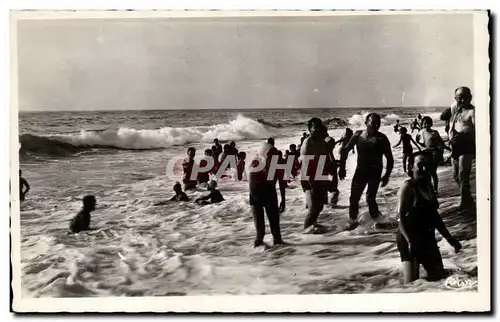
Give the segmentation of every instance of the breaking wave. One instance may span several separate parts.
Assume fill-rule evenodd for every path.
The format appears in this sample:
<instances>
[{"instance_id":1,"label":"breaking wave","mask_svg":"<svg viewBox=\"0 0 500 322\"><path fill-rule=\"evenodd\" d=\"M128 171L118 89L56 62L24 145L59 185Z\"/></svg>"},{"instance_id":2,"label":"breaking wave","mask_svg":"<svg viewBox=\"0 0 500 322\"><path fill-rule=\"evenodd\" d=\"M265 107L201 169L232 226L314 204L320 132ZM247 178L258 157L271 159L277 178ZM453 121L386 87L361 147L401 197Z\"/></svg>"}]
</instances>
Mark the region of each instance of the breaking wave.
<instances>
[{"instance_id":1,"label":"breaking wave","mask_svg":"<svg viewBox=\"0 0 500 322\"><path fill-rule=\"evenodd\" d=\"M94 148L140 150L161 149L191 143L211 143L215 137L222 141L266 138L273 135L264 125L251 119L238 115L235 119L227 123L201 127L192 127L178 128L166 127L158 129L139 129L127 128L111 129L103 131L89 131L83 130L78 133L43 136L24 134L20 136L20 155L70 156Z\"/></svg>"}]
</instances>

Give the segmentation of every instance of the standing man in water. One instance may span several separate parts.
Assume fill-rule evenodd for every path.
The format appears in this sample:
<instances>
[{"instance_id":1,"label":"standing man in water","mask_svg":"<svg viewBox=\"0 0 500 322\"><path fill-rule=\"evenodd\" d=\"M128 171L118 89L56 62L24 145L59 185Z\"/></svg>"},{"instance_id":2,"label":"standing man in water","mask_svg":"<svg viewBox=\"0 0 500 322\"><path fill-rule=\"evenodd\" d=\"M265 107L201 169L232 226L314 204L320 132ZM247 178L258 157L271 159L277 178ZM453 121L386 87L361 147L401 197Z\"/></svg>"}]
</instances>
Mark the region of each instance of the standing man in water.
<instances>
[{"instance_id":1,"label":"standing man in water","mask_svg":"<svg viewBox=\"0 0 500 322\"><path fill-rule=\"evenodd\" d=\"M455 90L455 101L452 105L449 121L449 133L448 133L452 154L451 153L454 178L460 188L461 198L461 202L459 208L463 210L475 208L475 203L472 197L470 189L470 174L472 167L473 160L475 157L475 107L471 104L472 98L471 90L467 87L460 87Z\"/></svg>"},{"instance_id":2,"label":"standing man in water","mask_svg":"<svg viewBox=\"0 0 500 322\"><path fill-rule=\"evenodd\" d=\"M323 208L324 204L327 204L327 194L330 183L328 176L328 169L332 160L329 159L330 152L327 143L324 141L327 136L326 129L322 122L319 118L313 117L308 123L308 127L310 134L302 143L300 157L302 165L301 174L301 184L305 195L308 212L304 224L305 233L313 232L317 226L317 220ZM321 157L325 162L322 170L319 164ZM316 178L317 173L322 176L327 178ZM304 176L308 176L307 180ZM323 173L318 173L319 170Z\"/></svg>"},{"instance_id":3,"label":"standing man in water","mask_svg":"<svg viewBox=\"0 0 500 322\"><path fill-rule=\"evenodd\" d=\"M20 197L20 201L24 201L27 193L30 189L30 187L26 179L22 177L22 170L19 170L19 181Z\"/></svg>"},{"instance_id":4,"label":"standing man in water","mask_svg":"<svg viewBox=\"0 0 500 322\"><path fill-rule=\"evenodd\" d=\"M351 188L349 215L350 219L347 229L352 230L358 226L357 218L359 210L359 203L362 193L367 185L366 199L371 217L376 219L379 215L379 211L376 199L376 197L380 183L382 187L386 186L393 168L394 162L390 143L386 135L380 132L381 119L379 115L375 113L369 113L365 119L366 129L362 131L357 131L346 146L341 149L341 153L340 168L338 174L341 180L345 179L346 173L345 165L349 151L356 146L358 152L357 165L352 181ZM383 155L387 161L385 174L381 177L383 166Z\"/></svg>"},{"instance_id":5,"label":"standing man in water","mask_svg":"<svg viewBox=\"0 0 500 322\"><path fill-rule=\"evenodd\" d=\"M254 241L254 247L258 247L264 245L265 227L265 223L264 212L266 212L273 240L275 245L283 244L280 228L280 217L279 213L284 211L285 207L285 188L284 181L278 177L275 170L272 177L268 174L273 171L271 168L271 161L273 156L277 156L276 151L270 143L264 143L259 153L264 160L261 161L256 159L252 161L252 168L249 174L249 202L251 206L256 230L256 237ZM276 182L278 180L281 198L281 202L278 207L278 197L276 191ZM260 161L266 163L260 171L254 170L259 168Z\"/></svg>"}]
</instances>

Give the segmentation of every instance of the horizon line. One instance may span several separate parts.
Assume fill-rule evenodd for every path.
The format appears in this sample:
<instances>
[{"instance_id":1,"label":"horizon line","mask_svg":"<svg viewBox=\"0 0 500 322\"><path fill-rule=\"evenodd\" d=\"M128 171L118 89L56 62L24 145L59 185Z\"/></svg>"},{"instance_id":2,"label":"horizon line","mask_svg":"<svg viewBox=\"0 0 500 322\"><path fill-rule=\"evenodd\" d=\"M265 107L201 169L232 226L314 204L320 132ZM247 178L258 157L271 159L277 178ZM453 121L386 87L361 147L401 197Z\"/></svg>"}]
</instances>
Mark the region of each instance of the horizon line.
<instances>
[{"instance_id":1,"label":"horizon line","mask_svg":"<svg viewBox=\"0 0 500 322\"><path fill-rule=\"evenodd\" d=\"M374 107L364 107L360 106L344 107L303 107L295 108L291 107L279 108L238 108L234 109L222 108L206 108L184 109L180 108L170 109L110 109L112 110L104 109L93 109L73 110L69 109L59 110L18 110L18 113L26 113L49 112L113 112L136 111L201 111L201 110L205 111L209 110L220 111L224 111L228 110L235 111L239 110L243 111L254 110L280 110L315 109L363 109L361 110L370 109L397 109L395 108L404 109L427 108L444 108L448 107L444 105L442 106L390 106L386 107L382 106Z\"/></svg>"}]
</instances>

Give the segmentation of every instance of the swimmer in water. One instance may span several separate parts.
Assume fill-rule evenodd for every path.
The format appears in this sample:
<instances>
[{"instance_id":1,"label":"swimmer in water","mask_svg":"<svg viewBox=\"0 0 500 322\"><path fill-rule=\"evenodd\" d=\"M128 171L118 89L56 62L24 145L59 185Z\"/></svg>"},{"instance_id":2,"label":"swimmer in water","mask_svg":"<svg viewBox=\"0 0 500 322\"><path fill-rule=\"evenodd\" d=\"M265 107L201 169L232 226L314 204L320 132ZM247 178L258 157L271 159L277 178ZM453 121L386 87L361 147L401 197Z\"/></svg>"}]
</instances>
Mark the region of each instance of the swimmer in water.
<instances>
[{"instance_id":1,"label":"swimmer in water","mask_svg":"<svg viewBox=\"0 0 500 322\"><path fill-rule=\"evenodd\" d=\"M412 142L420 151L420 149L417 143L413 139L411 135L407 133L407 129L405 127L401 127L399 130L400 134L400 138L399 142L395 145L392 147L394 148L398 147L402 142L403 146L403 168L405 173L408 173L407 170L408 169L408 171L413 168L413 151ZM408 164L408 168L407 167Z\"/></svg>"},{"instance_id":2,"label":"swimmer in water","mask_svg":"<svg viewBox=\"0 0 500 322\"><path fill-rule=\"evenodd\" d=\"M350 128L346 128L344 133L341 138L337 141L335 143L335 147L337 144L341 144L341 149L342 149L347 146L353 134L353 132ZM352 151L353 155L355 153L354 148Z\"/></svg>"},{"instance_id":3,"label":"swimmer in water","mask_svg":"<svg viewBox=\"0 0 500 322\"><path fill-rule=\"evenodd\" d=\"M438 131L433 129L432 130L433 122L431 117L425 115L422 119L423 128L420 133L416 136L416 142L427 149L424 149L430 153L426 154L428 158L427 163L428 169L427 169L432 178L433 183L436 194L438 194L438 179L437 170L439 163L443 161L443 157L444 149L449 149L445 144Z\"/></svg>"},{"instance_id":4,"label":"swimmer in water","mask_svg":"<svg viewBox=\"0 0 500 322\"><path fill-rule=\"evenodd\" d=\"M194 158L196 153L196 149L192 147L188 148L187 153L188 157L184 159L183 165L184 177L183 175L184 190L194 190L196 187L197 183L196 179L192 180L191 177L192 172L195 165L195 163Z\"/></svg>"},{"instance_id":5,"label":"swimmer in water","mask_svg":"<svg viewBox=\"0 0 500 322\"><path fill-rule=\"evenodd\" d=\"M95 210L96 203L96 199L93 195L88 195L83 198L83 207L75 217L71 220L69 229L70 228L71 232L76 233L86 230L91 230L90 228L91 212Z\"/></svg>"},{"instance_id":6,"label":"swimmer in water","mask_svg":"<svg viewBox=\"0 0 500 322\"><path fill-rule=\"evenodd\" d=\"M452 152L451 155L454 178L460 189L461 197L461 202L459 208L462 210L471 210L475 209L475 204L470 189L470 175L476 150L475 139L475 107L471 104L472 98L471 90L467 87L460 87L455 90L455 101L450 108L451 114L449 121L450 128L448 134L450 144Z\"/></svg>"},{"instance_id":7,"label":"swimmer in water","mask_svg":"<svg viewBox=\"0 0 500 322\"><path fill-rule=\"evenodd\" d=\"M239 152L237 156L238 157L237 164L237 176L239 181L241 181L244 179L246 179L245 166L246 153L244 152Z\"/></svg>"},{"instance_id":8,"label":"swimmer in water","mask_svg":"<svg viewBox=\"0 0 500 322\"><path fill-rule=\"evenodd\" d=\"M230 153L233 155L237 156L239 151L238 150L236 147L236 145L234 141L232 141L229 143L230 147Z\"/></svg>"},{"instance_id":9,"label":"swimmer in water","mask_svg":"<svg viewBox=\"0 0 500 322\"><path fill-rule=\"evenodd\" d=\"M395 125L394 126L394 131L395 133L399 132L399 131L401 127L400 122L401 121L397 120Z\"/></svg>"},{"instance_id":10,"label":"swimmer in water","mask_svg":"<svg viewBox=\"0 0 500 322\"><path fill-rule=\"evenodd\" d=\"M160 202L154 204L154 206L158 206L165 205L171 202L171 201L180 202L182 201L183 202L189 201L189 199L187 195L182 191L182 187L180 183L181 182L176 182L173 187L173 189L175 193L175 195L168 200Z\"/></svg>"},{"instance_id":11,"label":"swimmer in water","mask_svg":"<svg viewBox=\"0 0 500 322\"><path fill-rule=\"evenodd\" d=\"M419 278L419 267L421 263L427 272L430 280L439 280L445 276L442 259L435 237L435 229L439 232L458 253L462 247L459 241L452 237L438 212L439 204L430 181L430 174L427 169L428 164L425 157L426 151L420 151L414 154L415 161L414 166L410 171L411 179L404 182L399 193L399 227L396 237L396 241L403 265L404 284L409 283Z\"/></svg>"},{"instance_id":12,"label":"swimmer in water","mask_svg":"<svg viewBox=\"0 0 500 322\"><path fill-rule=\"evenodd\" d=\"M375 113L369 113L365 119L366 129L362 131L357 131L352 137L347 146L341 149L341 153L340 168L338 173L340 181L346 178L346 173L345 165L349 151L355 147L357 148L358 154L356 171L352 179L349 212L350 221L347 230L355 229L358 225L357 217L359 210L359 201L366 186L368 186L366 194L366 199L369 209L370 216L376 219L379 215L379 210L376 200L379 184L383 187L387 185L393 168L394 161L389 140L386 135L380 132L381 119L379 115ZM383 166L383 159L384 155L387 161L385 174L381 177Z\"/></svg>"},{"instance_id":13,"label":"swimmer in water","mask_svg":"<svg viewBox=\"0 0 500 322\"><path fill-rule=\"evenodd\" d=\"M323 209L324 205L328 203L328 189L332 186L328 176L331 164L330 153L327 143L325 141L327 134L326 128L319 118L313 117L308 123L310 134L304 141L301 148L301 162L306 158L311 158L307 165L306 173L301 175L301 183L305 196L308 213L304 222L304 232L308 233L313 231L320 226L316 223L320 214ZM320 158L325 160L324 168L320 170L319 163ZM316 174L319 170L322 172L317 174L326 177L326 179L316 178Z\"/></svg>"},{"instance_id":14,"label":"swimmer in water","mask_svg":"<svg viewBox=\"0 0 500 322\"><path fill-rule=\"evenodd\" d=\"M261 148L259 154L264 160L259 161L258 159L252 160L252 168L256 169L261 162L265 162L264 168L259 171L254 170L249 173L249 203L251 206L256 232L256 236L254 242L254 247L258 247L264 244L265 228L265 224L264 211L267 215L268 220L273 240L275 245L283 244L280 228L280 212L285 211L285 186L283 180L279 179L276 171L270 179L269 173L271 166L272 157L278 154L269 143L264 143ZM278 197L276 191L276 183L278 180L281 197L281 202L278 207Z\"/></svg>"},{"instance_id":15,"label":"swimmer in water","mask_svg":"<svg viewBox=\"0 0 500 322\"><path fill-rule=\"evenodd\" d=\"M198 183L207 186L209 181L209 174L214 170L204 170L202 173L201 170L198 174ZM204 154L206 159L210 158L213 158L213 153L211 149L206 149ZM208 162L209 161L201 159L200 164L200 168L203 168L207 166Z\"/></svg>"},{"instance_id":16,"label":"swimmer in water","mask_svg":"<svg viewBox=\"0 0 500 322\"><path fill-rule=\"evenodd\" d=\"M219 158L219 157L222 153L223 152L223 148L221 144L220 144L218 139L216 137L213 142L215 144L212 147L213 152L214 150L214 156L215 158Z\"/></svg>"},{"instance_id":17,"label":"swimmer in water","mask_svg":"<svg viewBox=\"0 0 500 322\"><path fill-rule=\"evenodd\" d=\"M225 200L219 190L216 189L217 185L217 181L211 180L209 184L209 189L210 193L207 195L199 198L195 200L195 204L196 203L203 205L218 203L219 203Z\"/></svg>"},{"instance_id":18,"label":"swimmer in water","mask_svg":"<svg viewBox=\"0 0 500 322\"><path fill-rule=\"evenodd\" d=\"M332 196L330 200L330 206L333 207L338 203L339 192L338 187L338 175L337 171L338 165L337 161L335 159L333 152L335 145L335 140L329 136L325 138L329 153L329 158L331 161L329 164L329 173L332 177L330 183L329 192L332 192Z\"/></svg>"},{"instance_id":19,"label":"swimmer in water","mask_svg":"<svg viewBox=\"0 0 500 322\"><path fill-rule=\"evenodd\" d=\"M26 195L30 189L30 186L25 178L22 177L22 170L19 170L19 177L20 201L24 201L26 196Z\"/></svg>"},{"instance_id":20,"label":"swimmer in water","mask_svg":"<svg viewBox=\"0 0 500 322\"><path fill-rule=\"evenodd\" d=\"M300 165L299 158L300 154L295 144L290 144L289 147L290 150L289 155L288 157L293 158L293 164L291 173L294 180L296 177L300 169Z\"/></svg>"}]
</instances>

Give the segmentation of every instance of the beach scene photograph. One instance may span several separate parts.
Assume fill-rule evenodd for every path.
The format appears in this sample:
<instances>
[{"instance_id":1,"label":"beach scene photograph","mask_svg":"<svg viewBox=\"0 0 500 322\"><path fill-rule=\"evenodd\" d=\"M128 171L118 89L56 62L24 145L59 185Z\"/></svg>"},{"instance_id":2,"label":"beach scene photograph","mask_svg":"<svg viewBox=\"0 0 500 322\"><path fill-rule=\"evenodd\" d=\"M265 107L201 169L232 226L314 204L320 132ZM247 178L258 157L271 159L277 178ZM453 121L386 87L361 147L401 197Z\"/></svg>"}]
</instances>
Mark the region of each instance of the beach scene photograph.
<instances>
[{"instance_id":1,"label":"beach scene photograph","mask_svg":"<svg viewBox=\"0 0 500 322\"><path fill-rule=\"evenodd\" d=\"M15 273L20 281L17 295L23 299L264 295L407 294L422 293L454 294L478 292L478 220L489 220L489 185L481 196L475 170L489 163L489 136L478 135L490 106L476 104L476 97L483 94L484 83L477 82L475 13L457 11L453 14L289 15L135 17L18 18L16 22L17 125L14 138L18 177L11 177L11 207L18 207L18 235ZM477 212L478 206L487 204L487 212ZM487 142L485 152L478 145Z\"/></svg>"}]
</instances>

